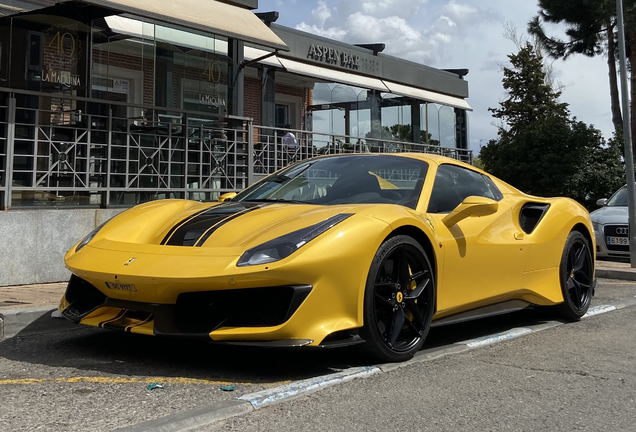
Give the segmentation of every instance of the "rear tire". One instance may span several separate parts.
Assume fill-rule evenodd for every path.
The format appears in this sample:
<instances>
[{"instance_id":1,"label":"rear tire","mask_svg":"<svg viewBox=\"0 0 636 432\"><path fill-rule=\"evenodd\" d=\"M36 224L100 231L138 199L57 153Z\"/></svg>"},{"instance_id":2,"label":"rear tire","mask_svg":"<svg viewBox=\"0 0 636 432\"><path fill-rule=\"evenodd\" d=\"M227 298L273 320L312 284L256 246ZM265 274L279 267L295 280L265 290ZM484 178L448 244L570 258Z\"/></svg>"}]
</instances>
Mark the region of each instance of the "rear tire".
<instances>
[{"instance_id":1,"label":"rear tire","mask_svg":"<svg viewBox=\"0 0 636 432\"><path fill-rule=\"evenodd\" d=\"M566 241L563 252L559 271L560 281L564 302L554 307L555 312L562 318L568 321L579 321L589 308L593 294L593 283L594 267L592 253L589 243L583 234L577 231L572 231L569 235Z\"/></svg>"},{"instance_id":2,"label":"rear tire","mask_svg":"<svg viewBox=\"0 0 636 432\"><path fill-rule=\"evenodd\" d=\"M370 268L366 285L364 301L364 327L359 332L366 342L366 348L373 356L382 361L395 362L408 360L420 349L429 331L435 305L435 286L432 268L426 253L417 241L408 236L399 235L387 239L377 251Z\"/></svg>"}]
</instances>

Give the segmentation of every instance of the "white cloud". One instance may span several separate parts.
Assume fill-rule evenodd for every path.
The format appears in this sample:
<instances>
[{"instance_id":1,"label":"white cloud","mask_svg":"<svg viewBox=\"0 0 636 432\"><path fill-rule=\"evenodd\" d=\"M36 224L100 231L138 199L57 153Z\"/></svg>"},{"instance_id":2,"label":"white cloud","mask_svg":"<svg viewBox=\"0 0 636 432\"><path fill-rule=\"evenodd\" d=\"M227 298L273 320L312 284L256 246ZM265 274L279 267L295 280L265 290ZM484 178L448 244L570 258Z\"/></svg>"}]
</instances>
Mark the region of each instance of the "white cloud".
<instances>
[{"instance_id":1,"label":"white cloud","mask_svg":"<svg viewBox=\"0 0 636 432\"><path fill-rule=\"evenodd\" d=\"M317 25L310 25L302 22L296 26L296 29L310 33L329 38L337 40L343 40L347 33L347 31L340 28L333 27L327 28L318 27Z\"/></svg>"},{"instance_id":2,"label":"white cloud","mask_svg":"<svg viewBox=\"0 0 636 432\"><path fill-rule=\"evenodd\" d=\"M469 5L457 3L456 1L452 0L442 8L442 12L451 16L459 20L463 20L468 17L477 13L478 9Z\"/></svg>"},{"instance_id":3,"label":"white cloud","mask_svg":"<svg viewBox=\"0 0 636 432\"><path fill-rule=\"evenodd\" d=\"M458 25L448 17L443 15L441 15L438 19L438 21L445 22L446 22L449 27L455 27Z\"/></svg>"},{"instance_id":4,"label":"white cloud","mask_svg":"<svg viewBox=\"0 0 636 432\"><path fill-rule=\"evenodd\" d=\"M331 17L331 11L327 5L325 1L319 1L316 9L312 10L312 14L313 18L320 22L320 26L323 26L326 20Z\"/></svg>"}]
</instances>

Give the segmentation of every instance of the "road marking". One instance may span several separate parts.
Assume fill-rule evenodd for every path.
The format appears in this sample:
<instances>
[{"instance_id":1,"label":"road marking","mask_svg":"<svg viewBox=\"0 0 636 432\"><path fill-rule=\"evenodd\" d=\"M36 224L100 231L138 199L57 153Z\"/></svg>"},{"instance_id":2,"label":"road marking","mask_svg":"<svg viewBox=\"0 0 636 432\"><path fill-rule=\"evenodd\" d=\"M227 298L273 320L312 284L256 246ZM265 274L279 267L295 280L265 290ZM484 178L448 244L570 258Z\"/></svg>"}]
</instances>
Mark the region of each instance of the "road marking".
<instances>
[{"instance_id":1,"label":"road marking","mask_svg":"<svg viewBox=\"0 0 636 432\"><path fill-rule=\"evenodd\" d=\"M14 379L10 379L0 380L0 385L21 385L44 384L84 383L97 384L123 384L138 383L149 384L155 382L163 384L176 385L188 385L192 384L199 385L233 385L273 387L288 384L291 382L290 380L272 383L233 382L179 377L158 377L138 378L134 377L130 378L112 377L67 377L63 378L46 378L40 379L36 378Z\"/></svg>"},{"instance_id":2,"label":"road marking","mask_svg":"<svg viewBox=\"0 0 636 432\"><path fill-rule=\"evenodd\" d=\"M373 366L367 366L365 367L354 367L344 371L318 377L293 382L276 388L259 391L254 393L241 396L237 400L247 401L256 409L282 401L318 391L324 388L352 380L356 378L361 378L382 372L380 368Z\"/></svg>"},{"instance_id":3,"label":"road marking","mask_svg":"<svg viewBox=\"0 0 636 432\"><path fill-rule=\"evenodd\" d=\"M596 305L598 306L590 307L588 310L586 314L581 317L583 318L587 318L596 315L604 313L613 311L617 309L617 307L612 305Z\"/></svg>"},{"instance_id":4,"label":"road marking","mask_svg":"<svg viewBox=\"0 0 636 432\"><path fill-rule=\"evenodd\" d=\"M604 286L605 285L634 285L634 281L626 281L628 282L623 281L619 281L608 279L607 279L603 281Z\"/></svg>"},{"instance_id":5,"label":"road marking","mask_svg":"<svg viewBox=\"0 0 636 432\"><path fill-rule=\"evenodd\" d=\"M492 344L498 342L518 337L532 332L531 328L517 328L511 330L507 332L499 333L495 334L474 339L467 341L460 342L460 344L465 344L470 348L474 348Z\"/></svg>"}]
</instances>

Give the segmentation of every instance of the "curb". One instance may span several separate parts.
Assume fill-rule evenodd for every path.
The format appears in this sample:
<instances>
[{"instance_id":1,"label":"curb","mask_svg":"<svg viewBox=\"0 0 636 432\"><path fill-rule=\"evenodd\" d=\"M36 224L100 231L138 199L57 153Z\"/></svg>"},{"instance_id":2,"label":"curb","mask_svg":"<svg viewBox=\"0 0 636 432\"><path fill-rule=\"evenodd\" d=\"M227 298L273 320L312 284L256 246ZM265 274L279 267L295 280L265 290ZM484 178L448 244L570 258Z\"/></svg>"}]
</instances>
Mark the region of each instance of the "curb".
<instances>
[{"instance_id":1,"label":"curb","mask_svg":"<svg viewBox=\"0 0 636 432\"><path fill-rule=\"evenodd\" d=\"M365 378L380 373L386 373L401 368L457 354L563 325L562 321L550 321L539 324L511 329L507 331L460 342L447 346L432 348L418 352L411 360L400 363L379 364L375 366L356 367L332 374L299 381L241 396L237 399L225 401L179 413L115 430L114 432L142 432L146 431L169 432L186 432L215 422L251 412L264 407L283 402L316 392L322 389L359 378ZM636 306L636 296L609 304L593 306L583 318L583 319L633 306Z\"/></svg>"},{"instance_id":2,"label":"curb","mask_svg":"<svg viewBox=\"0 0 636 432\"><path fill-rule=\"evenodd\" d=\"M49 306L29 307L22 308L0 309L0 341L12 337L16 335L44 316L57 309L50 305Z\"/></svg>"},{"instance_id":3,"label":"curb","mask_svg":"<svg viewBox=\"0 0 636 432\"><path fill-rule=\"evenodd\" d=\"M156 432L191 431L217 421L226 419L253 411L254 409L249 402L234 399L219 402L212 405L198 408L170 415L157 419L144 422L115 430L114 432L136 432L151 431Z\"/></svg>"},{"instance_id":4,"label":"curb","mask_svg":"<svg viewBox=\"0 0 636 432\"><path fill-rule=\"evenodd\" d=\"M602 268L596 268L596 277L600 278L615 279L631 281L636 281L636 272L632 271L616 269Z\"/></svg>"}]
</instances>

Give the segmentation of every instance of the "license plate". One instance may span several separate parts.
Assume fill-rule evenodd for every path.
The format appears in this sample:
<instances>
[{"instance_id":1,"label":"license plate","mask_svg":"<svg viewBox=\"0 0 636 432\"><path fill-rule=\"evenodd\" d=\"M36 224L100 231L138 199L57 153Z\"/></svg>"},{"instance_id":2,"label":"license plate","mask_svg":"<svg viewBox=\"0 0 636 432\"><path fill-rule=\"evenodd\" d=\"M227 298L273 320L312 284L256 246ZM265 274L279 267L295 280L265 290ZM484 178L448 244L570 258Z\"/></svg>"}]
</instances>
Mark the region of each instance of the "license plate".
<instances>
[{"instance_id":1,"label":"license plate","mask_svg":"<svg viewBox=\"0 0 636 432\"><path fill-rule=\"evenodd\" d=\"M105 283L107 287L108 288L114 290L119 290L133 292L137 292L136 286L132 284L128 284L112 283L107 282Z\"/></svg>"},{"instance_id":2,"label":"license plate","mask_svg":"<svg viewBox=\"0 0 636 432\"><path fill-rule=\"evenodd\" d=\"M629 239L626 237L607 237L607 244L610 245L623 245L628 246L629 244Z\"/></svg>"}]
</instances>

